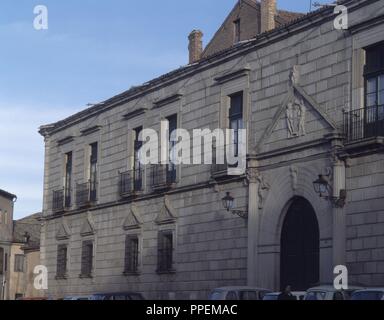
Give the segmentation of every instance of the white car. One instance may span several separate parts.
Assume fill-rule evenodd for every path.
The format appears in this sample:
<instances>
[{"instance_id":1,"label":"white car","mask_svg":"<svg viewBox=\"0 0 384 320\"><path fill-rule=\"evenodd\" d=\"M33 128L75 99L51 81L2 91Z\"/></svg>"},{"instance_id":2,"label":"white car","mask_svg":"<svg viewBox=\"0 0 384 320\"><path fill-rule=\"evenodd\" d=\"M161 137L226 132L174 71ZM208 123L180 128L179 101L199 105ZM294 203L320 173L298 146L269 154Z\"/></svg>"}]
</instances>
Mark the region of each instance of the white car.
<instances>
[{"instance_id":1,"label":"white car","mask_svg":"<svg viewBox=\"0 0 384 320\"><path fill-rule=\"evenodd\" d=\"M266 301L274 301L278 300L279 296L282 293L278 292L274 292L276 293L268 293L264 295L263 300ZM296 300L304 300L304 298L306 294L306 292L296 291L298 292L291 292L293 296Z\"/></svg>"},{"instance_id":2,"label":"white car","mask_svg":"<svg viewBox=\"0 0 384 320\"><path fill-rule=\"evenodd\" d=\"M321 286L312 288L308 290L304 298L304 300L310 301L311 300L319 301L324 300L350 300L350 297L354 291L364 289L361 287L351 287L350 286L348 290L336 290L333 286L329 285L325 286Z\"/></svg>"},{"instance_id":3,"label":"white car","mask_svg":"<svg viewBox=\"0 0 384 320\"><path fill-rule=\"evenodd\" d=\"M368 289L360 290L354 292L352 295L351 300L356 300L354 301L360 300L379 301L381 300L384 301L384 288L372 288Z\"/></svg>"},{"instance_id":4,"label":"white car","mask_svg":"<svg viewBox=\"0 0 384 320\"><path fill-rule=\"evenodd\" d=\"M209 300L229 300L233 301L242 300L262 300L265 294L272 292L270 290L261 288L249 287L243 286L245 287L226 287L218 288L213 290L210 295Z\"/></svg>"}]
</instances>

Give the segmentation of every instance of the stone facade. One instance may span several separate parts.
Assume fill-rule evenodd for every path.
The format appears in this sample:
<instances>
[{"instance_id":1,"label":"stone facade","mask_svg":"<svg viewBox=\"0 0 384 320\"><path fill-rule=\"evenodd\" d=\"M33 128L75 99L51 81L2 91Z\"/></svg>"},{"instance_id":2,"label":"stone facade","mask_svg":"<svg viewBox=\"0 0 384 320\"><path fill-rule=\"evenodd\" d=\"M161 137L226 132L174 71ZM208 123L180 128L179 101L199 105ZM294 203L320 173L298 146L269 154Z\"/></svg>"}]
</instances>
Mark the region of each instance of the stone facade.
<instances>
[{"instance_id":1,"label":"stone facade","mask_svg":"<svg viewBox=\"0 0 384 320\"><path fill-rule=\"evenodd\" d=\"M384 40L384 25L380 19L381 1L350 0L343 3L349 8L350 30L335 30L333 8L326 8L308 15L291 24L289 28L274 30L196 64L170 73L62 121L40 128L46 144L45 179L41 259L49 271L49 295L60 297L106 291L141 291L149 298L205 299L212 288L229 285L255 285L277 291L281 285L282 235L290 208L297 200L305 200L313 209L318 225L318 282L332 282L334 265L346 264L349 268L351 281L372 285L384 285L384 229L383 212L384 158L381 140L346 143L342 110L353 110L363 107L364 87L363 74L364 48ZM158 129L161 119L177 114L179 127L189 130L209 128L228 128L229 96L243 92L243 121L248 133L248 170L245 176L228 177L212 174L212 165L183 165L177 168L177 179L168 190L160 190L153 187L150 167L144 169L143 192L127 197L119 193L119 174L133 168L133 129L140 127ZM98 167L97 200L87 207L79 208L75 201L58 211L52 200L54 192L62 190L66 165L65 154L73 153L71 188L73 199L77 186L89 180L89 145L98 142ZM166 273L157 273L159 234L162 230L172 232L174 271ZM319 174L329 177L332 188L331 196L338 198L346 189L347 195L345 207L320 198L313 188L313 182ZM138 273L124 274L126 235L137 235L139 252ZM80 277L84 241L93 242L93 268L91 277ZM248 218L244 219L224 211L221 200L229 190L236 200L236 209L248 211ZM67 245L67 271L64 277L57 278L57 253L59 245Z\"/></svg>"},{"instance_id":2,"label":"stone facade","mask_svg":"<svg viewBox=\"0 0 384 320\"><path fill-rule=\"evenodd\" d=\"M39 249L40 235L40 224L37 219L40 217L40 214L33 215L17 221L13 220L14 201L16 201L16 196L0 189L0 281L1 285L0 290L0 300L13 300L20 297L39 297L43 294L34 288L34 267L40 264L40 253ZM25 241L27 236L28 242Z\"/></svg>"}]
</instances>

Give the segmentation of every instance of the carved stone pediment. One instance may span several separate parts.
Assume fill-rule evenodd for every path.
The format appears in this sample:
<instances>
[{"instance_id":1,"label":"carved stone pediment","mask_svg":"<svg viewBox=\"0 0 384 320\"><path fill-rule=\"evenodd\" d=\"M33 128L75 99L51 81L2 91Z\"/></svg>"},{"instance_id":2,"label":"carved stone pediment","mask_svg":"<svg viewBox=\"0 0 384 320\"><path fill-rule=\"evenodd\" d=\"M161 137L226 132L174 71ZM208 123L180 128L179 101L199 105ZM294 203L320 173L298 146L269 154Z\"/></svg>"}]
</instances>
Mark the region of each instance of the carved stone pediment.
<instances>
[{"instance_id":1,"label":"carved stone pediment","mask_svg":"<svg viewBox=\"0 0 384 320\"><path fill-rule=\"evenodd\" d=\"M92 216L89 214L83 223L81 229L80 233L82 237L93 235L95 234L95 228Z\"/></svg>"},{"instance_id":2,"label":"carved stone pediment","mask_svg":"<svg viewBox=\"0 0 384 320\"><path fill-rule=\"evenodd\" d=\"M171 204L171 203L168 197L165 197L164 201L164 205L162 206L158 215L155 220L155 223L159 225L167 224L171 224L176 222L178 216L176 211Z\"/></svg>"},{"instance_id":3,"label":"carved stone pediment","mask_svg":"<svg viewBox=\"0 0 384 320\"><path fill-rule=\"evenodd\" d=\"M66 240L70 238L71 234L71 232L69 227L65 219L63 219L59 226L59 227L56 234L56 239L59 240Z\"/></svg>"},{"instance_id":4,"label":"carved stone pediment","mask_svg":"<svg viewBox=\"0 0 384 320\"><path fill-rule=\"evenodd\" d=\"M286 97L276 112L272 119L270 124L267 128L258 142L255 149L256 154L260 154L279 149L294 147L302 143L308 143L317 139L322 139L325 135L337 130L336 124L332 120L318 104L297 84L296 85L293 78L290 89Z\"/></svg>"},{"instance_id":5,"label":"carved stone pediment","mask_svg":"<svg viewBox=\"0 0 384 320\"><path fill-rule=\"evenodd\" d=\"M130 209L126 218L124 219L123 224L123 228L124 230L128 230L139 229L141 226L141 222L139 219L139 214L136 206L133 205Z\"/></svg>"}]
</instances>

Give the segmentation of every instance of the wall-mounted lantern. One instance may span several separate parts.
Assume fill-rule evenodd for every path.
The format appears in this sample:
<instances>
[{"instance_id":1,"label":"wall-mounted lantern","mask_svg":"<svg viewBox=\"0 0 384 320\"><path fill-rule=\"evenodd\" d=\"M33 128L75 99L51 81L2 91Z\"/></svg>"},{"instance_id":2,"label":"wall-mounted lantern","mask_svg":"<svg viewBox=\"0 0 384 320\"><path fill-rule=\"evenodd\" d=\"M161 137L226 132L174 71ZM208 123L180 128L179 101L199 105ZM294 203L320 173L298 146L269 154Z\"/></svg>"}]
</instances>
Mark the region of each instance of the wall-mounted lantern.
<instances>
[{"instance_id":1,"label":"wall-mounted lantern","mask_svg":"<svg viewBox=\"0 0 384 320\"><path fill-rule=\"evenodd\" d=\"M231 196L230 192L227 192L225 197L222 200L223 207L229 212L230 212L234 215L236 215L244 219L246 219L248 216L248 212L246 211L236 210L232 209L234 208L234 201L235 199Z\"/></svg>"},{"instance_id":2,"label":"wall-mounted lantern","mask_svg":"<svg viewBox=\"0 0 384 320\"><path fill-rule=\"evenodd\" d=\"M329 181L329 178L323 175L319 175L319 178L313 182L314 189L317 194L322 198L331 201L333 205L337 208L342 208L344 207L346 203L347 193L345 189L341 189L340 192L339 197L334 197L333 194L333 190L331 185Z\"/></svg>"}]
</instances>

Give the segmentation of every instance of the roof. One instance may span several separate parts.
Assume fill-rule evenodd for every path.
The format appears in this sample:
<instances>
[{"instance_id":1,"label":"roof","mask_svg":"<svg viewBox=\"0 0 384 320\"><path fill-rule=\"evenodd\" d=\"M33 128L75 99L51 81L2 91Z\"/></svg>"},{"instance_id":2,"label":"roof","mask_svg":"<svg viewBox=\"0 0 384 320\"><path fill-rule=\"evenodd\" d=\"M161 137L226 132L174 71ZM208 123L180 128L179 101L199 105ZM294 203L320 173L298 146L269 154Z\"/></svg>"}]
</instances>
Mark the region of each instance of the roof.
<instances>
[{"instance_id":1,"label":"roof","mask_svg":"<svg viewBox=\"0 0 384 320\"><path fill-rule=\"evenodd\" d=\"M254 38L231 47L201 60L195 64L184 66L163 75L141 85L136 86L99 104L86 109L67 118L52 124L45 125L40 127L39 133L44 136L48 136L53 133L101 112L103 112L134 99L141 95L155 90L157 86L167 85L170 81L175 81L212 63L239 51L255 48L264 41L268 41L272 36L282 37L290 33L294 27L304 26L308 23L312 23L316 18L324 20L326 15L332 17L334 8L326 6L315 11L303 15L285 24L282 24L276 28L258 35ZM360 0L345 0L338 3L342 4L358 2Z\"/></svg>"},{"instance_id":2,"label":"roof","mask_svg":"<svg viewBox=\"0 0 384 320\"><path fill-rule=\"evenodd\" d=\"M38 220L42 217L42 213L37 213L32 215L31 215L19 220L15 221L13 225L13 242L18 243L25 243L24 237L27 232L30 237L29 242L25 249L32 248L36 248L40 246L40 242L41 224Z\"/></svg>"},{"instance_id":3,"label":"roof","mask_svg":"<svg viewBox=\"0 0 384 320\"><path fill-rule=\"evenodd\" d=\"M0 196L4 197L12 201L17 198L17 196L1 189L0 190Z\"/></svg>"},{"instance_id":4,"label":"roof","mask_svg":"<svg viewBox=\"0 0 384 320\"><path fill-rule=\"evenodd\" d=\"M241 30L240 41L250 40L261 33L261 3L255 0L239 0L216 32L203 51L202 56L204 58L208 57L215 53L231 47L234 45L233 40L233 30L232 26L234 21L241 20ZM293 12L282 10L277 10L277 13L275 17L276 27L286 24L304 15L303 13Z\"/></svg>"}]
</instances>

